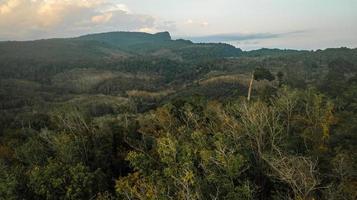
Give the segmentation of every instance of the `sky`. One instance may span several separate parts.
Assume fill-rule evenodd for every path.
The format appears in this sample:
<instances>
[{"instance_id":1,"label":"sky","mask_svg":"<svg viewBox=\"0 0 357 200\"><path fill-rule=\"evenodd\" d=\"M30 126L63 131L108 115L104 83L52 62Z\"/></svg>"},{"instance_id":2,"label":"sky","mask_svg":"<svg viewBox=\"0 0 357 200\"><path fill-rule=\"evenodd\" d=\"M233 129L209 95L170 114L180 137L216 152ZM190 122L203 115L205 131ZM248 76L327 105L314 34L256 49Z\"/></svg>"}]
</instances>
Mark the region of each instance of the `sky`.
<instances>
[{"instance_id":1,"label":"sky","mask_svg":"<svg viewBox=\"0 0 357 200\"><path fill-rule=\"evenodd\" d=\"M168 30L175 39L181 38L188 39L198 42L225 42L247 50L263 48L300 49L314 50L332 47L357 47L357 0L0 0L0 40L30 40L48 38L73 37L85 34L114 31L136 31L152 33Z\"/></svg>"}]
</instances>

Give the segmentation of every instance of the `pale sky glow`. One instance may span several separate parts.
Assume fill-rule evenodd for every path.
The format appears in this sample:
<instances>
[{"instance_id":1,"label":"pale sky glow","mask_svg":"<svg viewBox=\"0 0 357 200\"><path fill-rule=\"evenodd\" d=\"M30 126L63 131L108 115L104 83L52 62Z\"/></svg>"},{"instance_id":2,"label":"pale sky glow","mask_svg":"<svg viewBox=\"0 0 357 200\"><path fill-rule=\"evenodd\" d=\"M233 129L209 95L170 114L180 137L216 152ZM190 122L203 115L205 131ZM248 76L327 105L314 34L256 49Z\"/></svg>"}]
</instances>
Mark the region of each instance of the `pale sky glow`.
<instances>
[{"instance_id":1,"label":"pale sky glow","mask_svg":"<svg viewBox=\"0 0 357 200\"><path fill-rule=\"evenodd\" d=\"M264 47L275 48L314 49L345 46L350 47L357 47L357 0L0 0L0 40L27 40L57 37L71 37L91 33L114 31L139 31L148 32L169 31L174 38L185 38L200 41L227 42L244 49L255 49Z\"/></svg>"}]
</instances>

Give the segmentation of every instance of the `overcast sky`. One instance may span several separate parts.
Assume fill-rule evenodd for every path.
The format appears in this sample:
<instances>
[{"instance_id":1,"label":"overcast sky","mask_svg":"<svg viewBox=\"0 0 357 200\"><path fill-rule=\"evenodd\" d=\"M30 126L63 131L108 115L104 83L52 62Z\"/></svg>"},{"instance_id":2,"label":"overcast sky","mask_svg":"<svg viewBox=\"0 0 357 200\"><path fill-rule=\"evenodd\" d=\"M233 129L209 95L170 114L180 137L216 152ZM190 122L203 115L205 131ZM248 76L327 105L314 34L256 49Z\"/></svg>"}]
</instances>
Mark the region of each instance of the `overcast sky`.
<instances>
[{"instance_id":1,"label":"overcast sky","mask_svg":"<svg viewBox=\"0 0 357 200\"><path fill-rule=\"evenodd\" d=\"M0 0L0 40L27 40L58 37L71 37L83 34L112 31L137 31L148 32L169 31L174 38L185 38L200 42L226 42L247 50L265 47L272 48L319 49L344 46L351 47L357 47L357 0Z\"/></svg>"}]
</instances>

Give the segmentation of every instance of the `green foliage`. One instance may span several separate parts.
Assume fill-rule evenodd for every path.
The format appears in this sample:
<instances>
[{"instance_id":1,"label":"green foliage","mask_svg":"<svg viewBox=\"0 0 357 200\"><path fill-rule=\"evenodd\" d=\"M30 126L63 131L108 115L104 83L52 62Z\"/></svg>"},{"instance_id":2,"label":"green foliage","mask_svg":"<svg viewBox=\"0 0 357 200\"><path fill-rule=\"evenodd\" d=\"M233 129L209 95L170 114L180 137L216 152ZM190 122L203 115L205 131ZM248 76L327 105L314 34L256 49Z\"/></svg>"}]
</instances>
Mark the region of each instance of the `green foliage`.
<instances>
[{"instance_id":1,"label":"green foliage","mask_svg":"<svg viewBox=\"0 0 357 200\"><path fill-rule=\"evenodd\" d=\"M268 69L264 68L256 68L254 72L254 76L255 80L261 80L265 79L269 81L271 81L275 80L275 78L273 74L271 74L271 73Z\"/></svg>"},{"instance_id":2,"label":"green foliage","mask_svg":"<svg viewBox=\"0 0 357 200\"><path fill-rule=\"evenodd\" d=\"M357 186L355 176L356 167L357 98L357 49L342 48L313 51L303 51L268 49L246 52L227 44L197 44L183 40L172 40L168 32L155 34L114 32L69 39L59 39L24 42L0 42L0 199L186 199L294 199L298 200L327 199L356 199ZM250 102L245 101L252 70L257 81L253 85L253 97Z\"/></svg>"},{"instance_id":3,"label":"green foliage","mask_svg":"<svg viewBox=\"0 0 357 200\"><path fill-rule=\"evenodd\" d=\"M0 164L0 197L4 199L14 200L17 199L17 185L18 183L14 174L12 174L6 165L2 162Z\"/></svg>"},{"instance_id":4,"label":"green foliage","mask_svg":"<svg viewBox=\"0 0 357 200\"><path fill-rule=\"evenodd\" d=\"M138 173L136 172L127 177L117 180L117 191L124 197L130 196L134 198L165 199L169 198L180 199L195 199L220 198L233 199L244 196L248 199L252 194L252 189L248 184L238 181L241 175L245 161L236 149L235 144L236 139L232 132L233 127L226 124L216 127L216 123L220 120L219 115L224 114L216 108L221 106L215 102L208 105L200 103L198 104L181 102L175 104L180 107L169 105L158 110L155 115L143 122L143 126L150 126L154 122L161 128L152 133L143 133L156 135L154 149L150 150L149 154L142 152L133 152L128 155L128 159ZM204 123L212 123L207 128ZM201 121L202 117L207 121ZM139 188L145 188L144 192ZM153 130L144 128L144 130Z\"/></svg>"},{"instance_id":5,"label":"green foliage","mask_svg":"<svg viewBox=\"0 0 357 200\"><path fill-rule=\"evenodd\" d=\"M34 166L30 172L29 181L29 185L33 190L36 196L41 199L89 199L93 197L101 186L100 182L103 176L99 170L92 172L86 167L81 164L70 166L51 160L49 160L48 164L43 167Z\"/></svg>"},{"instance_id":6,"label":"green foliage","mask_svg":"<svg viewBox=\"0 0 357 200\"><path fill-rule=\"evenodd\" d=\"M155 199L206 199L210 198L225 199L245 199L262 198L267 195L269 189L283 198L308 199L316 198L315 191L321 183L318 176L316 158L324 158L325 152L329 150L326 146L330 136L330 130L334 122L332 106L323 96L311 90L304 92L282 88L271 102L265 103L260 101L251 103L243 102L238 102L223 106L216 102L194 101L178 101L158 109L147 118L141 121L141 134L153 137L155 141L152 148L146 149L139 146L126 157L133 167L134 172L123 178L119 178L116 184L116 190L122 198ZM255 178L248 176L255 173Z\"/></svg>"},{"instance_id":7,"label":"green foliage","mask_svg":"<svg viewBox=\"0 0 357 200\"><path fill-rule=\"evenodd\" d=\"M15 149L15 153L16 159L25 164L30 166L35 165L44 165L47 161L47 159L51 157L53 155L53 151L49 145L49 144L40 137L38 136L34 136L30 138L27 142L20 146Z\"/></svg>"}]
</instances>

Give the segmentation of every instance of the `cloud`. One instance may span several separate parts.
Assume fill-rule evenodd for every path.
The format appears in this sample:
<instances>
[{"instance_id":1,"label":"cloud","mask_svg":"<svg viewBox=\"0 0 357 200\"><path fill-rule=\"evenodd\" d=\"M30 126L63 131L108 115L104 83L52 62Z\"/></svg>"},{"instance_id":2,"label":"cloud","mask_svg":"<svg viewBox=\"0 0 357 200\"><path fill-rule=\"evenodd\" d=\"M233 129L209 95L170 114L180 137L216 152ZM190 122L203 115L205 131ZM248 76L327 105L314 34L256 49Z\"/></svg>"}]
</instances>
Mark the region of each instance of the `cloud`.
<instances>
[{"instance_id":1,"label":"cloud","mask_svg":"<svg viewBox=\"0 0 357 200\"><path fill-rule=\"evenodd\" d=\"M141 28L137 31L141 32L152 33L159 32L155 29L153 28L143 27L145 28Z\"/></svg>"},{"instance_id":2,"label":"cloud","mask_svg":"<svg viewBox=\"0 0 357 200\"><path fill-rule=\"evenodd\" d=\"M132 13L132 11L126 6L128 5L122 4L112 4L110 3L104 6L102 6L101 10L102 12L106 12L120 10L125 11L127 13Z\"/></svg>"},{"instance_id":3,"label":"cloud","mask_svg":"<svg viewBox=\"0 0 357 200\"><path fill-rule=\"evenodd\" d=\"M12 12L12 10L18 6L19 2L18 0L10 0L6 2L1 5L0 6L0 14L5 15L3 14L7 14L11 12Z\"/></svg>"},{"instance_id":4,"label":"cloud","mask_svg":"<svg viewBox=\"0 0 357 200\"><path fill-rule=\"evenodd\" d=\"M93 32L116 31L120 30L125 31L129 31L138 30L143 28L154 29L156 19L152 16L133 13L125 4L119 4L112 0L0 0L0 40L14 40L35 39L53 37L64 37L84 34Z\"/></svg>"},{"instance_id":5,"label":"cloud","mask_svg":"<svg viewBox=\"0 0 357 200\"><path fill-rule=\"evenodd\" d=\"M209 25L209 23L205 21L203 22L201 22L201 26L205 27Z\"/></svg>"},{"instance_id":6,"label":"cloud","mask_svg":"<svg viewBox=\"0 0 357 200\"><path fill-rule=\"evenodd\" d=\"M210 24L206 21L198 21L191 19L187 19L184 24L187 25L194 26L198 26L205 27L209 25Z\"/></svg>"},{"instance_id":7,"label":"cloud","mask_svg":"<svg viewBox=\"0 0 357 200\"><path fill-rule=\"evenodd\" d=\"M105 23L109 21L113 17L113 13L109 12L107 13L105 13L98 15L92 17L91 20L94 23Z\"/></svg>"},{"instance_id":8,"label":"cloud","mask_svg":"<svg viewBox=\"0 0 357 200\"><path fill-rule=\"evenodd\" d=\"M186 20L186 24L193 24L195 22L191 19L187 19L189 20Z\"/></svg>"},{"instance_id":9,"label":"cloud","mask_svg":"<svg viewBox=\"0 0 357 200\"><path fill-rule=\"evenodd\" d=\"M177 25L175 21L158 21L156 24L157 29L163 31L175 32L177 29Z\"/></svg>"},{"instance_id":10,"label":"cloud","mask_svg":"<svg viewBox=\"0 0 357 200\"><path fill-rule=\"evenodd\" d=\"M245 33L235 33L217 34L200 36L190 37L185 37L185 39L187 39L191 40L195 42L226 42L239 41L258 40L276 38L284 37L290 35L298 34L306 32L307 31L293 31L295 32L279 33L253 33L249 34Z\"/></svg>"}]
</instances>

